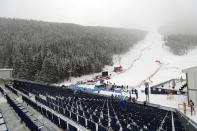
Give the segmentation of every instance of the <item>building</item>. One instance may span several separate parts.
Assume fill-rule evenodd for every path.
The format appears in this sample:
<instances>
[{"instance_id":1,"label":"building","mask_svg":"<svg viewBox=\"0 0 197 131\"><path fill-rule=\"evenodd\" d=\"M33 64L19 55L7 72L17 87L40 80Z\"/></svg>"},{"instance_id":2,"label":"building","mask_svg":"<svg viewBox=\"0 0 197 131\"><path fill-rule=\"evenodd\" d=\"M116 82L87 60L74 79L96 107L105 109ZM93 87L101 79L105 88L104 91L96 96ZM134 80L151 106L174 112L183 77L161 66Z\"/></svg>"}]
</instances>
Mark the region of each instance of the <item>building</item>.
<instances>
[{"instance_id":1,"label":"building","mask_svg":"<svg viewBox=\"0 0 197 131\"><path fill-rule=\"evenodd\" d=\"M0 69L0 79L12 79L12 75L13 69Z\"/></svg>"},{"instance_id":2,"label":"building","mask_svg":"<svg viewBox=\"0 0 197 131\"><path fill-rule=\"evenodd\" d=\"M112 71L117 72L122 72L123 70L122 66L120 65L116 65L118 66L114 66L114 70Z\"/></svg>"},{"instance_id":3,"label":"building","mask_svg":"<svg viewBox=\"0 0 197 131\"><path fill-rule=\"evenodd\" d=\"M197 104L197 66L195 67L193 67L185 69L181 72L186 73L187 89L188 101L188 103L190 99L193 101L196 106Z\"/></svg>"}]
</instances>

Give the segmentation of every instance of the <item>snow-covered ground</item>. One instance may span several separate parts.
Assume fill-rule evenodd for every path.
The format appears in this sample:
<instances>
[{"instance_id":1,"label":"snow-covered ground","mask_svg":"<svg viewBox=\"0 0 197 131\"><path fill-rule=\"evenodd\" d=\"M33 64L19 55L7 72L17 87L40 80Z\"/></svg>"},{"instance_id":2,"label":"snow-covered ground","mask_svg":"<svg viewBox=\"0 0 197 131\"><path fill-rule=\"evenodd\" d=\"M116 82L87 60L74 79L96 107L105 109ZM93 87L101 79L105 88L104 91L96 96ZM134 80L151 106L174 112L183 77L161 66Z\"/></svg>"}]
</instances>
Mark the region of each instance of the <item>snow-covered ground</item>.
<instances>
[{"instance_id":1,"label":"snow-covered ground","mask_svg":"<svg viewBox=\"0 0 197 131\"><path fill-rule=\"evenodd\" d=\"M121 56L121 61L120 63L126 71L120 74L113 77L110 81L110 82L115 83L121 85L138 86L143 80L147 80L155 84L174 78L178 78L182 75L185 77L182 73L182 69L197 65L197 49L195 49L191 51L186 55L182 56L177 56L173 54L170 52L168 47L164 46L163 36L156 31L151 31L153 32L149 32L145 39L139 42L134 48L130 49L130 51ZM160 65L158 62L155 61L160 61L161 63ZM149 77L153 77L149 79ZM161 68L158 67L161 66Z\"/></svg>"},{"instance_id":2,"label":"snow-covered ground","mask_svg":"<svg viewBox=\"0 0 197 131\"><path fill-rule=\"evenodd\" d=\"M138 87L143 84L141 83L145 80L148 81L152 85L158 84L173 78L178 78L182 76L184 79L185 75L183 74L182 73L182 69L190 67L195 66L197 65L197 48L192 50L187 54L183 56L177 56L170 52L169 48L164 45L163 36L156 31L150 31L147 35L144 40L138 42L134 47L130 49L130 51L124 54L118 56L122 59L118 60L117 59L117 55L114 56L114 65L116 65L121 64L124 70L122 73L117 73L113 72L113 66L106 66L103 70L107 71L111 74L111 78L109 81L118 85L129 85L129 87ZM74 83L78 81L84 81L89 80L98 75L102 73L94 73L96 74L85 75L81 77L75 78L71 77L71 82ZM61 84L69 83L65 81Z\"/></svg>"}]
</instances>

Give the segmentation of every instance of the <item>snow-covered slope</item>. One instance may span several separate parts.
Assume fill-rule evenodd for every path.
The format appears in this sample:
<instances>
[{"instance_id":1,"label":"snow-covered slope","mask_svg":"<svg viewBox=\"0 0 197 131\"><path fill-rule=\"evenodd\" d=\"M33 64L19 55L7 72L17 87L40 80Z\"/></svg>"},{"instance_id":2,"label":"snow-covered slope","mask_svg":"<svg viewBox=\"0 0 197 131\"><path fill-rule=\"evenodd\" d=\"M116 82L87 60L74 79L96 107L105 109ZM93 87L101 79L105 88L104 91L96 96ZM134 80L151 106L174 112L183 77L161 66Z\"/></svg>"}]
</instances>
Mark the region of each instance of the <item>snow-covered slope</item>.
<instances>
[{"instance_id":1,"label":"snow-covered slope","mask_svg":"<svg viewBox=\"0 0 197 131\"><path fill-rule=\"evenodd\" d=\"M120 56L121 57L121 61L120 63L123 67L125 71L124 72L119 74L120 75L114 75L110 81L111 83L115 83L119 85L128 85L131 87L138 87L143 84L144 80L148 81L152 84L156 84L170 79L173 78L177 78L181 76L182 74L184 78L184 76L182 73L182 69L193 66L197 66L197 49L195 49L191 51L186 55L182 56L177 56L171 53L167 47L164 44L163 38L161 34L160 34L156 31L153 31L149 32L145 39L141 41L133 48L127 53ZM113 64L117 64L115 60Z\"/></svg>"},{"instance_id":2,"label":"snow-covered slope","mask_svg":"<svg viewBox=\"0 0 197 131\"><path fill-rule=\"evenodd\" d=\"M124 54L118 56L114 56L114 65L118 65L121 64L124 70L122 73L117 73L113 72L113 66L106 66L103 70L107 71L111 74L111 78L109 81L118 85L129 85L129 87L138 87L142 85L143 85L144 80L145 80L151 83L150 84L154 85L168 80L173 78L177 78L182 76L184 79L185 75L183 74L182 73L182 69L194 66L197 66L197 48L190 51L187 55L181 56L174 55L174 54L170 52L169 48L164 45L163 37L159 32L155 31L150 31L147 35L144 40L138 42L134 47L130 49L130 51ZM84 81L89 80L96 76L100 74L101 73L96 73L94 74L87 75L80 77L76 78L72 78L72 83L74 83L78 81ZM64 82L60 84L64 84L69 82Z\"/></svg>"}]
</instances>

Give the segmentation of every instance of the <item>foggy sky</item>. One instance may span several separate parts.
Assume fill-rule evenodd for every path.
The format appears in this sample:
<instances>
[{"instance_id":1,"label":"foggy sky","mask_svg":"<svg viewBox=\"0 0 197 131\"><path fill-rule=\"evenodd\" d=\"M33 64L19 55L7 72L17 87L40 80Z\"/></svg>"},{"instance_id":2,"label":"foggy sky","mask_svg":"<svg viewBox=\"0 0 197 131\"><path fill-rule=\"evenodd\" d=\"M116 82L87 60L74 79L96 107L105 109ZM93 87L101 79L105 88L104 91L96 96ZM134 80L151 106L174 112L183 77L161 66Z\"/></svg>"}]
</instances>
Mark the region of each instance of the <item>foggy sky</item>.
<instances>
[{"instance_id":1,"label":"foggy sky","mask_svg":"<svg viewBox=\"0 0 197 131\"><path fill-rule=\"evenodd\" d=\"M121 27L131 28L150 29L154 28L172 21L180 21L184 23L184 21L189 19L193 21L197 19L197 0L0 0L0 17L18 18L29 19L41 20L46 21L57 22L74 23L84 25Z\"/></svg>"}]
</instances>

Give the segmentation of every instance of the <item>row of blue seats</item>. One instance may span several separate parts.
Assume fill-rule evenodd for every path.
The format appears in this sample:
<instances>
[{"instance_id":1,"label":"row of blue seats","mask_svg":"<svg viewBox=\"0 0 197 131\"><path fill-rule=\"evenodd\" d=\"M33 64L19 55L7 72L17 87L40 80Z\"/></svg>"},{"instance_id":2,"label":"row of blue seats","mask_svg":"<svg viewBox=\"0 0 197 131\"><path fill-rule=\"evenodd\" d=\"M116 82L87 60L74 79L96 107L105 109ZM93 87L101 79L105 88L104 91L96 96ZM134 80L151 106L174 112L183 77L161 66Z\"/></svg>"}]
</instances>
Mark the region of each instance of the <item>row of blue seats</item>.
<instances>
[{"instance_id":1,"label":"row of blue seats","mask_svg":"<svg viewBox=\"0 0 197 131\"><path fill-rule=\"evenodd\" d=\"M7 125L4 119L2 111L0 109L0 131L8 131ZM0 88L1 90L1 86Z\"/></svg>"},{"instance_id":2,"label":"row of blue seats","mask_svg":"<svg viewBox=\"0 0 197 131\"><path fill-rule=\"evenodd\" d=\"M66 89L62 87L47 85L49 84L43 84L30 81L22 80L14 80L13 83L13 87L15 88L22 89L28 92L30 92L35 95L41 94L44 95L57 95L55 96L60 95L64 95L65 93L69 94L67 93L72 93L74 92L70 89Z\"/></svg>"},{"instance_id":3,"label":"row of blue seats","mask_svg":"<svg viewBox=\"0 0 197 131\"><path fill-rule=\"evenodd\" d=\"M17 95L17 91L9 86L8 84L5 84L5 87L11 91L13 93Z\"/></svg>"},{"instance_id":4,"label":"row of blue seats","mask_svg":"<svg viewBox=\"0 0 197 131\"><path fill-rule=\"evenodd\" d=\"M53 113L49 110L44 107L45 106L40 106L40 105L34 102L28 98L24 96L22 96L23 101L25 101L27 103L39 112L44 116L50 120L52 122L56 124L56 125L64 130L69 131L77 131L77 128L74 126L68 123L63 119L58 116L58 115Z\"/></svg>"},{"instance_id":5,"label":"row of blue seats","mask_svg":"<svg viewBox=\"0 0 197 131\"><path fill-rule=\"evenodd\" d=\"M100 96L81 92L79 95L75 95L72 91L68 91L68 94L65 89L63 93L58 93L58 91L62 91L60 89L55 87L51 87L47 88L47 85L41 86L37 86L35 90L34 88L36 85L35 83L31 84L30 82L27 86L27 82L17 81L18 83L17 87L22 88L31 93L33 89L38 95L41 90L46 93L42 93L46 98L47 100L41 98L39 102L46 106L63 115L79 123L83 126L90 129L95 129L98 125L104 127L103 129L110 128L114 130L121 130L121 128L126 131L127 130L144 130L153 131L158 129L163 119L167 113L167 111L157 108L139 104L133 103L126 103L126 111L123 111L119 106L119 101L113 100L107 97ZM51 115L49 115L45 109L39 107L38 110L51 119ZM56 93L51 93L56 89ZM57 99L48 99L51 97ZM104 114L102 118L100 114ZM92 126L87 126L91 124L92 121ZM166 125L168 126L168 122ZM39 95L38 96L39 99Z\"/></svg>"},{"instance_id":6,"label":"row of blue seats","mask_svg":"<svg viewBox=\"0 0 197 131\"><path fill-rule=\"evenodd\" d=\"M49 105L46 101L41 98L40 99L37 95L36 97L36 101L46 106L47 106L52 109L58 113L59 113L68 118L76 122L77 123L78 123L82 126L86 128L94 131L96 130L96 126L97 126L94 121L93 121L75 113L65 108L59 107L53 105L49 106ZM98 125L98 131L107 131L107 129L101 125ZM47 114L47 110L43 108L38 109L44 114Z\"/></svg>"},{"instance_id":7,"label":"row of blue seats","mask_svg":"<svg viewBox=\"0 0 197 131\"><path fill-rule=\"evenodd\" d=\"M64 107L58 106L43 99L38 97L36 97L36 100L45 105L48 106L54 110L61 113L62 114L71 119L78 122L83 126L90 129L94 130L96 125L95 123L97 123L99 129L100 127L104 130L107 130L107 128L110 128L116 131L119 131L122 125L123 131L124 130L139 130L139 128L137 126L133 125L130 124L130 128L128 128L126 127L128 126L123 124L123 120L117 119L115 117L111 117L108 119L108 116L107 118L105 114L103 118L101 118L98 116L94 115L94 113L88 112L85 111L89 110L90 112L90 109L84 109L83 111L73 106L68 108L68 106ZM91 126L87 126L90 124L85 125L85 121L86 120L90 123L92 123ZM54 99L48 98L46 99L48 100L55 103ZM117 124L118 121L120 121L120 123L121 125ZM84 121L84 122L81 123L80 121ZM102 105L98 105L96 106L100 106ZM77 109L72 109L75 108ZM109 120L110 118L110 121L107 120ZM95 101L94 103L96 103ZM78 117L78 121L77 119Z\"/></svg>"},{"instance_id":8,"label":"row of blue seats","mask_svg":"<svg viewBox=\"0 0 197 131\"><path fill-rule=\"evenodd\" d=\"M0 85L0 91L3 95L4 93L4 91L2 87Z\"/></svg>"},{"instance_id":9,"label":"row of blue seats","mask_svg":"<svg viewBox=\"0 0 197 131\"><path fill-rule=\"evenodd\" d=\"M48 129L31 113L23 106L17 101L12 99L7 95L6 94L6 98L8 102L13 108L18 115L21 119L31 131L48 131Z\"/></svg>"},{"instance_id":10,"label":"row of blue seats","mask_svg":"<svg viewBox=\"0 0 197 131\"><path fill-rule=\"evenodd\" d=\"M0 131L8 131L8 129L5 121L3 117L3 114L0 108ZM0 96L1 94L4 95L4 91L2 87L0 85Z\"/></svg>"}]
</instances>

